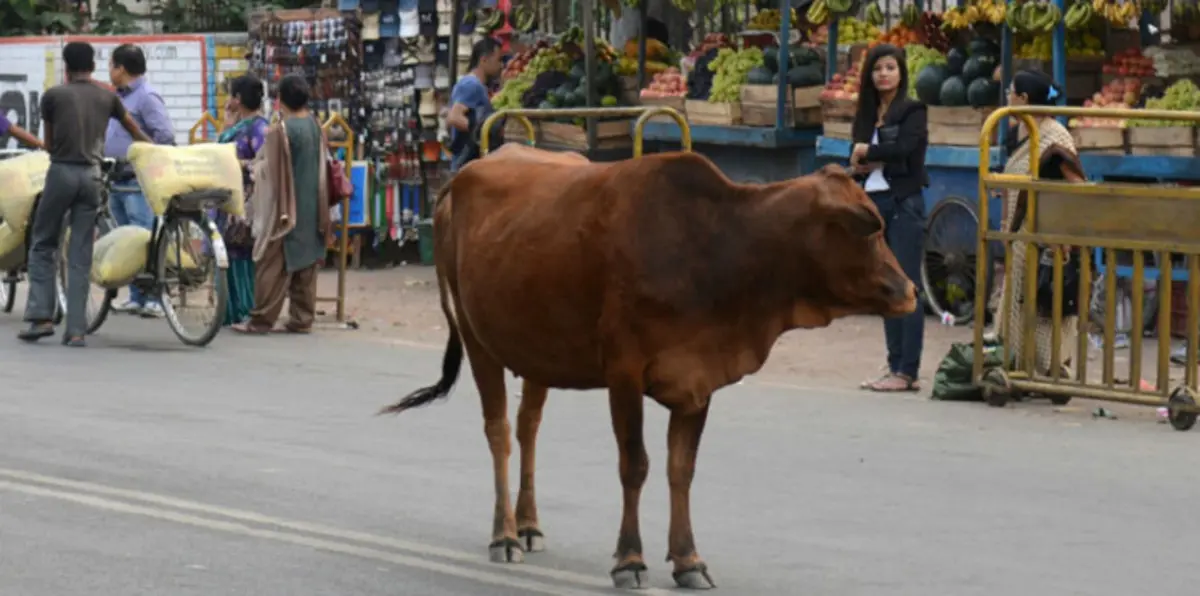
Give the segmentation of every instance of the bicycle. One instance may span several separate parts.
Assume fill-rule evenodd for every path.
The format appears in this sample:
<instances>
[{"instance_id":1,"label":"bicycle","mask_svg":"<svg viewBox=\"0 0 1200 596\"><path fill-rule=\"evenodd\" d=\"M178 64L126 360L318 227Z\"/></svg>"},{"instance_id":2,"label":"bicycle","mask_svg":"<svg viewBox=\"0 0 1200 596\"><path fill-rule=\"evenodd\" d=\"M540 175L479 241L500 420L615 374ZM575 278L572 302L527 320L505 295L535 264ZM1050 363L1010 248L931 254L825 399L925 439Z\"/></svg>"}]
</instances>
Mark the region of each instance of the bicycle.
<instances>
[{"instance_id":1,"label":"bicycle","mask_svg":"<svg viewBox=\"0 0 1200 596\"><path fill-rule=\"evenodd\" d=\"M232 192L226 189L209 189L172 196L164 213L155 215L150 241L147 246L146 264L130 283L146 296L160 301L169 327L183 343L196 347L206 346L215 338L222 324L228 297L226 272L229 266L227 251L222 237L214 221L208 217L208 212L222 207L232 199ZM207 296L213 303L214 315L195 334L184 327L180 310L189 308L188 293L199 288L210 280L212 284ZM105 289L97 317L89 319L88 334L95 333L107 318L119 290ZM178 308L171 300L177 297L182 300Z\"/></svg>"}]
</instances>

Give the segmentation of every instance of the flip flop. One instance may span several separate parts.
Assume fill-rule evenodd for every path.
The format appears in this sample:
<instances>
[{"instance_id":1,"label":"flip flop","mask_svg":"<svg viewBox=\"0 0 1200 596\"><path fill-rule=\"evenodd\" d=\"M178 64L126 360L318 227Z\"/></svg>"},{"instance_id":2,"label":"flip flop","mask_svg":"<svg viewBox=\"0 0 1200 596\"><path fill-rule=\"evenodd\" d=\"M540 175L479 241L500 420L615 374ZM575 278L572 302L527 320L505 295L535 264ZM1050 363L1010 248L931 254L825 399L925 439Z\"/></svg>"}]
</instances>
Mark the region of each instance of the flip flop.
<instances>
[{"instance_id":1,"label":"flip flop","mask_svg":"<svg viewBox=\"0 0 1200 596\"><path fill-rule=\"evenodd\" d=\"M890 374L885 377L880 379L867 388L874 392L916 392L920 390L919 382L904 375L900 374Z\"/></svg>"},{"instance_id":2,"label":"flip flop","mask_svg":"<svg viewBox=\"0 0 1200 596\"><path fill-rule=\"evenodd\" d=\"M230 326L231 330L240 334L249 335L266 335L270 333L270 330L265 330L261 328L252 326L248 323L238 323Z\"/></svg>"}]
</instances>

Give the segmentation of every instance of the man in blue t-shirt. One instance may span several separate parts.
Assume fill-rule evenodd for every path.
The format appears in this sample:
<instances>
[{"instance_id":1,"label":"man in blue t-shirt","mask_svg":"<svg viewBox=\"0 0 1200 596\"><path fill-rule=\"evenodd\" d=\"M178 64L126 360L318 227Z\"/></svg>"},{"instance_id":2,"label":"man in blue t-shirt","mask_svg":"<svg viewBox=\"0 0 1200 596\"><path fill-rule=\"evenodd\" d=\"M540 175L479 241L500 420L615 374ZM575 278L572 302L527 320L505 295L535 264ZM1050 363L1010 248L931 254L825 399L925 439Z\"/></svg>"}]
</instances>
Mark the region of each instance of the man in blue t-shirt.
<instances>
[{"instance_id":1,"label":"man in blue t-shirt","mask_svg":"<svg viewBox=\"0 0 1200 596\"><path fill-rule=\"evenodd\" d=\"M487 83L500 75L502 68L502 49L500 43L488 36L473 45L468 66L469 72L457 81L451 93L451 106L446 118L446 122L451 131L451 147L455 149L451 164L451 170L456 171L468 162L479 156L479 149L476 143L470 140L476 133L475 129L481 125L493 111L488 94Z\"/></svg>"}]
</instances>

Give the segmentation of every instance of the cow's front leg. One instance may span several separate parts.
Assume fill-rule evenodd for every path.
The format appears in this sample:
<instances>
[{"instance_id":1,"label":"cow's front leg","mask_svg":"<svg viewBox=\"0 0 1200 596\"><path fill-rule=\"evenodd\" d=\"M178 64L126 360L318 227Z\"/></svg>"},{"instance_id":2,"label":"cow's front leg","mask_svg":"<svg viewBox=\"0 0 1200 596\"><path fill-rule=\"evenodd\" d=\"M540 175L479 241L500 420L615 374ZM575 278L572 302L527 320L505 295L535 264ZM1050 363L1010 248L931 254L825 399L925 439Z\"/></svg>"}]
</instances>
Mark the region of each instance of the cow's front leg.
<instances>
[{"instance_id":1,"label":"cow's front leg","mask_svg":"<svg viewBox=\"0 0 1200 596\"><path fill-rule=\"evenodd\" d=\"M667 560L674 563L673 577L680 587L690 589L707 589L716 586L708 573L706 565L697 553L690 518L690 487L693 480L698 449L708 413L711 395L702 408L676 408L672 410L668 430L668 475L671 507Z\"/></svg>"},{"instance_id":2,"label":"cow's front leg","mask_svg":"<svg viewBox=\"0 0 1200 596\"><path fill-rule=\"evenodd\" d=\"M517 416L517 437L520 447L520 484L516 509L517 533L526 552L539 552L545 549L544 537L539 524L535 493L535 472L537 436L548 391L546 387L534 384L525 379L523 386L520 405Z\"/></svg>"},{"instance_id":3,"label":"cow's front leg","mask_svg":"<svg viewBox=\"0 0 1200 596\"><path fill-rule=\"evenodd\" d=\"M614 386L610 390L610 406L613 428L619 451L619 470L623 491L623 513L615 555L616 563L611 573L615 587L625 589L642 587L647 581L647 567L644 560L639 524L639 508L641 491L648 474L649 464L643 436L644 397L640 386L632 385Z\"/></svg>"}]
</instances>

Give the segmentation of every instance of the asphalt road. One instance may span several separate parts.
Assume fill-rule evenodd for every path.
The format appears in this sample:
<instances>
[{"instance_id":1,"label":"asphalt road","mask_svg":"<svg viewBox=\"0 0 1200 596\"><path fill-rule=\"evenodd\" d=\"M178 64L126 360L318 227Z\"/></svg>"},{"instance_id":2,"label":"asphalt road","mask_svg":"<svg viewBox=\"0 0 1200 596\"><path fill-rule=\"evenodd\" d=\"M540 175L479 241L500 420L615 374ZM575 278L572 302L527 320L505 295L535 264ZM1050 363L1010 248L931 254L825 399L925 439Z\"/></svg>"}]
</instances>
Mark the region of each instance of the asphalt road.
<instances>
[{"instance_id":1,"label":"asphalt road","mask_svg":"<svg viewBox=\"0 0 1200 596\"><path fill-rule=\"evenodd\" d=\"M475 390L468 377L447 402L395 418L372 416L379 407L438 375L440 352L354 340L353 332L329 331L310 337L245 338L223 333L208 350L185 349L162 323L115 317L85 350L17 343L18 316L6 315L0 326L0 596L136 595L473 595L606 593L619 516L620 492L606 401L599 393L553 393L542 427L538 495L549 550L510 567L486 562L492 507L491 472ZM697 542L722 593L740 595L1064 595L1195 594L1193 564L1200 527L1195 514L1200 438L1142 420L1097 420L1031 404L1005 410L845 391L760 384L752 380L719 394L702 448L692 497ZM665 412L652 405L647 422L652 474L643 498L642 523L654 594L671 590L670 565L661 561L666 549Z\"/></svg>"}]
</instances>

